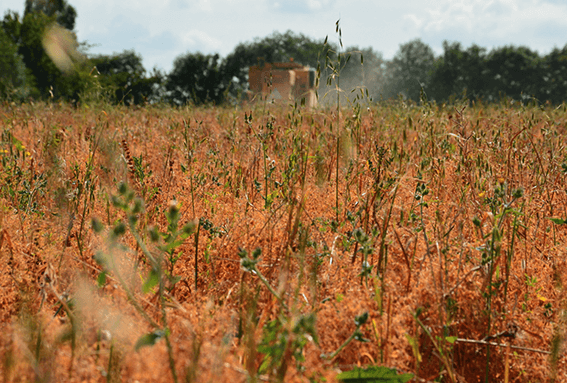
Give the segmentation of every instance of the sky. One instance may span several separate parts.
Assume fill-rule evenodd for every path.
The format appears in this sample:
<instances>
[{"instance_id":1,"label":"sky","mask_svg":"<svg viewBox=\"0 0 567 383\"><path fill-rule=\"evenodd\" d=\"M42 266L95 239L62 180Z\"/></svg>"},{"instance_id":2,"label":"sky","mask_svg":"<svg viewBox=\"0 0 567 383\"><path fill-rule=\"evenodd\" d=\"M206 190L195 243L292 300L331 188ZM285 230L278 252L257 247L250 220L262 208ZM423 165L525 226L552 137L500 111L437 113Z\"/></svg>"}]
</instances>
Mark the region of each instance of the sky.
<instances>
[{"instance_id":1,"label":"sky","mask_svg":"<svg viewBox=\"0 0 567 383\"><path fill-rule=\"evenodd\" d=\"M111 54L133 49L143 57L144 66L148 71L155 67L167 72L171 70L175 58L188 52L217 53L224 57L230 53L237 44L264 37L275 31L284 32L291 30L318 40L329 36L329 41L339 42L335 30L335 22L340 19L344 46L371 47L389 60L395 55L400 45L416 38L426 43L438 54L443 53L442 44L444 40L460 42L464 48L474 44L490 49L506 45L525 46L547 55L554 47L563 48L567 43L567 1L563 0L310 0L99 0L67 0L78 12L75 29L79 40L93 45L88 52L92 54ZM0 7L2 16L8 9L23 14L24 0L1 0Z\"/></svg>"}]
</instances>

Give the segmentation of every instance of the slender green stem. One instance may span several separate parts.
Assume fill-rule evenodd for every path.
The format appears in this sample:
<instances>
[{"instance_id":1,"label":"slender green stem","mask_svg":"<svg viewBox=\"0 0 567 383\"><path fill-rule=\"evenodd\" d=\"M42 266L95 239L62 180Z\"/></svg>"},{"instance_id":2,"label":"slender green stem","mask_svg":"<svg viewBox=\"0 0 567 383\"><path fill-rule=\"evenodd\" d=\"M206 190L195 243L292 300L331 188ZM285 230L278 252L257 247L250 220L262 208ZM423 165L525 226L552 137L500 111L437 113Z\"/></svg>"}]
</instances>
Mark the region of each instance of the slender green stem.
<instances>
[{"instance_id":1,"label":"slender green stem","mask_svg":"<svg viewBox=\"0 0 567 383\"><path fill-rule=\"evenodd\" d=\"M252 266L252 271L259 277L262 282L268 289L280 302L286 311L290 311L289 310L286 304L283 300L283 299L274 289L270 284L269 282L263 275L256 267L257 266Z\"/></svg>"},{"instance_id":2,"label":"slender green stem","mask_svg":"<svg viewBox=\"0 0 567 383\"><path fill-rule=\"evenodd\" d=\"M169 338L169 334L167 320L167 316L165 308L164 285L162 263L160 259L159 268L159 274L160 278L159 287L159 292L160 302L162 317L162 322L164 330L165 336L164 334L167 349L168 353L168 357L170 369L172 373L174 383L178 383L178 379L175 366L175 361L173 357L173 351L171 343Z\"/></svg>"},{"instance_id":3,"label":"slender green stem","mask_svg":"<svg viewBox=\"0 0 567 383\"><path fill-rule=\"evenodd\" d=\"M134 238L135 238L136 242L146 257L151 263L154 267L158 265L157 260L156 260L148 249L144 242L137 231L137 230L130 220L128 220L128 225Z\"/></svg>"},{"instance_id":4,"label":"slender green stem","mask_svg":"<svg viewBox=\"0 0 567 383\"><path fill-rule=\"evenodd\" d=\"M322 355L323 360L324 359L331 360L335 358L349 343L353 341L358 334L360 326L359 325L347 340L342 344L341 345L337 350L330 354L326 355Z\"/></svg>"},{"instance_id":5,"label":"slender green stem","mask_svg":"<svg viewBox=\"0 0 567 383\"><path fill-rule=\"evenodd\" d=\"M439 345L425 325L421 321L416 315L414 315L416 321L427 335L439 354L438 356L443 364L444 364L450 379L453 383L457 381L454 375L454 371L451 362L447 356L444 349Z\"/></svg>"},{"instance_id":6,"label":"slender green stem","mask_svg":"<svg viewBox=\"0 0 567 383\"><path fill-rule=\"evenodd\" d=\"M198 286L198 256L199 238L200 228L201 224L199 219L199 221L195 235L195 249L194 266L194 270L195 288L195 292L197 292Z\"/></svg>"},{"instance_id":7,"label":"slender green stem","mask_svg":"<svg viewBox=\"0 0 567 383\"><path fill-rule=\"evenodd\" d=\"M337 136L336 141L336 160L335 189L335 196L336 220L338 224L339 218L339 172L340 150L340 97L339 74L337 74L337 80L336 84L337 88L337 121L336 132ZM340 54L339 56L339 71L340 69Z\"/></svg>"}]
</instances>

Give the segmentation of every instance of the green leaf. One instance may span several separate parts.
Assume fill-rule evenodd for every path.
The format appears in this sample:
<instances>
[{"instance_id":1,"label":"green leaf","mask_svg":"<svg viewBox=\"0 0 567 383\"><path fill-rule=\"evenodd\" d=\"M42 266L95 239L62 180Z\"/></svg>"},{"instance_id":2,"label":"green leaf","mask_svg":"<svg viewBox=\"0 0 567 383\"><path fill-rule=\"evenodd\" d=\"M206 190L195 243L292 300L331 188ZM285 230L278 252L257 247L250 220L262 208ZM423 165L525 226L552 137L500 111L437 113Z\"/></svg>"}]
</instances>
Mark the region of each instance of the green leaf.
<instances>
[{"instance_id":1,"label":"green leaf","mask_svg":"<svg viewBox=\"0 0 567 383\"><path fill-rule=\"evenodd\" d=\"M364 312L364 313L360 315L355 317L355 323L357 326L361 326L367 322L368 318L368 312Z\"/></svg>"},{"instance_id":2,"label":"green leaf","mask_svg":"<svg viewBox=\"0 0 567 383\"><path fill-rule=\"evenodd\" d=\"M259 247L254 250L253 249L252 255L255 260L259 258L262 252L261 247L260 249Z\"/></svg>"},{"instance_id":3,"label":"green leaf","mask_svg":"<svg viewBox=\"0 0 567 383\"><path fill-rule=\"evenodd\" d=\"M481 222L479 218L475 216L472 221L475 226L479 227L481 226Z\"/></svg>"},{"instance_id":4,"label":"green leaf","mask_svg":"<svg viewBox=\"0 0 567 383\"><path fill-rule=\"evenodd\" d=\"M151 289L157 285L159 281L159 273L153 267L149 275L142 288L144 293L148 293Z\"/></svg>"},{"instance_id":5,"label":"green leaf","mask_svg":"<svg viewBox=\"0 0 567 383\"><path fill-rule=\"evenodd\" d=\"M159 329L144 335L140 337L137 341L135 345L135 351L137 351L141 348L147 346L152 346L160 339L165 335L165 331Z\"/></svg>"},{"instance_id":6,"label":"green leaf","mask_svg":"<svg viewBox=\"0 0 567 383\"><path fill-rule=\"evenodd\" d=\"M120 182L119 187L119 191L120 195L125 195L128 190L127 184L123 182Z\"/></svg>"},{"instance_id":7,"label":"green leaf","mask_svg":"<svg viewBox=\"0 0 567 383\"><path fill-rule=\"evenodd\" d=\"M12 144L15 146L18 151L22 151L25 150L25 147L21 141L15 137L12 136Z\"/></svg>"},{"instance_id":8,"label":"green leaf","mask_svg":"<svg viewBox=\"0 0 567 383\"><path fill-rule=\"evenodd\" d=\"M248 253L245 249L241 248L239 248L238 256L242 259L245 259L243 258L247 257Z\"/></svg>"},{"instance_id":9,"label":"green leaf","mask_svg":"<svg viewBox=\"0 0 567 383\"><path fill-rule=\"evenodd\" d=\"M102 271L97 278L97 284L99 288L103 288L106 283L106 272L104 271Z\"/></svg>"},{"instance_id":10,"label":"green leaf","mask_svg":"<svg viewBox=\"0 0 567 383\"><path fill-rule=\"evenodd\" d=\"M381 366L374 366L366 369L356 368L350 371L346 371L338 375L336 378L344 382L353 383L369 383L373 382L380 383L404 383L408 382L413 378L413 374L404 374L398 375L396 370Z\"/></svg>"},{"instance_id":11,"label":"green leaf","mask_svg":"<svg viewBox=\"0 0 567 383\"><path fill-rule=\"evenodd\" d=\"M450 344L454 344L457 339L457 337L455 336L449 336L445 338L447 342L452 343Z\"/></svg>"},{"instance_id":12,"label":"green leaf","mask_svg":"<svg viewBox=\"0 0 567 383\"><path fill-rule=\"evenodd\" d=\"M550 220L554 223L560 225L565 224L567 223L567 219L565 220L558 218L547 218Z\"/></svg>"},{"instance_id":13,"label":"green leaf","mask_svg":"<svg viewBox=\"0 0 567 383\"><path fill-rule=\"evenodd\" d=\"M180 276L171 276L168 278L170 282L170 289L173 288L174 285L182 279Z\"/></svg>"},{"instance_id":14,"label":"green leaf","mask_svg":"<svg viewBox=\"0 0 567 383\"><path fill-rule=\"evenodd\" d=\"M183 239L176 240L166 244L165 246L160 246L160 249L169 254L172 254L174 249L175 250L178 247L183 244L185 238L181 238ZM186 237L185 235L181 237Z\"/></svg>"}]
</instances>

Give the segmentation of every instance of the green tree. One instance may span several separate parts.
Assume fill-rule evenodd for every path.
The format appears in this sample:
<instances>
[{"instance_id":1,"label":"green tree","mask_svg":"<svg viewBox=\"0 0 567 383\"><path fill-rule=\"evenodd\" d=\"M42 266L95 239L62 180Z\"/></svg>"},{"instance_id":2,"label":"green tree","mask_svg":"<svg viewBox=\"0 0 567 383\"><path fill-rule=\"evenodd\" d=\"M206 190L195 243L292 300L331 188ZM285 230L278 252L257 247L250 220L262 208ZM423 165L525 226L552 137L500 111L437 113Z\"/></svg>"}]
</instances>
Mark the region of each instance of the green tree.
<instances>
[{"instance_id":1,"label":"green tree","mask_svg":"<svg viewBox=\"0 0 567 383\"><path fill-rule=\"evenodd\" d=\"M433 69L435 58L433 51L427 44L423 43L420 38L401 45L395 56L388 66L388 88L386 94L389 97L401 94L407 98L415 101L419 101L421 88L427 89L430 82L430 75Z\"/></svg>"},{"instance_id":2,"label":"green tree","mask_svg":"<svg viewBox=\"0 0 567 383\"><path fill-rule=\"evenodd\" d=\"M167 77L166 87L169 99L173 104L182 105L191 102L197 104L212 102L219 105L224 99L224 93L228 85L228 83L221 70L222 62L219 54L207 55L199 53L187 53L176 58L173 64L173 68Z\"/></svg>"},{"instance_id":3,"label":"green tree","mask_svg":"<svg viewBox=\"0 0 567 383\"><path fill-rule=\"evenodd\" d=\"M25 15L22 19L17 13L9 11L5 15L1 25L6 36L13 44L3 44L5 51L16 47L19 59L15 58L15 69L21 79L22 69L21 63L25 64L25 79L23 88L18 88L25 97L29 96L45 98L61 99L78 102L83 94L95 83L94 77L89 75L89 69L87 64L73 61L81 55L76 52L78 45L74 33L61 27L53 28L58 19L69 28L73 27L76 14L73 8L65 2L55 2L39 1L26 1L26 8ZM67 60L67 73L63 73L54 63L46 52L46 46L51 50L50 52L55 59L63 57Z\"/></svg>"},{"instance_id":4,"label":"green tree","mask_svg":"<svg viewBox=\"0 0 567 383\"><path fill-rule=\"evenodd\" d=\"M19 51L27 68L30 72L34 79L35 84L42 97L63 97L68 95L68 90L64 83L60 83L61 72L55 65L45 52L42 42L43 36L47 27L54 22L54 18L39 12L28 13L23 19L20 31L20 41Z\"/></svg>"},{"instance_id":5,"label":"green tree","mask_svg":"<svg viewBox=\"0 0 567 383\"><path fill-rule=\"evenodd\" d=\"M498 98L503 96L510 97L517 100L528 99L538 94L538 87L537 85L542 77L542 69L540 57L536 52L524 47L507 46L492 50L488 56L486 61L487 77L487 91L489 95L489 100L498 100Z\"/></svg>"},{"instance_id":6,"label":"green tree","mask_svg":"<svg viewBox=\"0 0 567 383\"><path fill-rule=\"evenodd\" d=\"M432 98L439 101L444 101L448 100L453 96L457 97L464 95L471 100L477 100L487 93L486 85L487 81L486 58L486 50L476 45L473 45L464 51L460 43L456 42L450 43L446 41L443 44L444 54L435 60L434 67L431 74L428 94Z\"/></svg>"},{"instance_id":7,"label":"green tree","mask_svg":"<svg viewBox=\"0 0 567 383\"><path fill-rule=\"evenodd\" d=\"M75 22L77 15L75 8L67 3L65 0L25 0L25 4L24 17L31 13L41 12L50 17L54 17L55 21L62 26L69 30L73 30L75 26Z\"/></svg>"},{"instance_id":8,"label":"green tree","mask_svg":"<svg viewBox=\"0 0 567 383\"><path fill-rule=\"evenodd\" d=\"M12 100L22 100L31 95L32 90L28 83L25 66L22 58L18 53L18 48L10 36L6 33L4 29L0 27L0 98L6 98Z\"/></svg>"},{"instance_id":9,"label":"green tree","mask_svg":"<svg viewBox=\"0 0 567 383\"><path fill-rule=\"evenodd\" d=\"M464 89L456 89L466 92L466 96L471 100L475 100L480 99L486 96L487 92L486 86L487 78L486 57L487 53L486 49L474 44L463 53L463 61L461 67L461 75L464 81L462 81ZM460 92L456 94L459 95Z\"/></svg>"},{"instance_id":10,"label":"green tree","mask_svg":"<svg viewBox=\"0 0 567 383\"><path fill-rule=\"evenodd\" d=\"M539 86L538 98L542 101L549 101L555 104L563 103L567 98L567 44L561 49L555 48L547 55L542 60L542 72L541 79Z\"/></svg>"},{"instance_id":11,"label":"green tree","mask_svg":"<svg viewBox=\"0 0 567 383\"><path fill-rule=\"evenodd\" d=\"M8 10L5 14L1 24L2 28L6 34L14 44L18 47L21 43L21 31L22 21L18 13L13 11Z\"/></svg>"},{"instance_id":12,"label":"green tree","mask_svg":"<svg viewBox=\"0 0 567 383\"><path fill-rule=\"evenodd\" d=\"M146 77L146 71L143 65L141 56L132 50L127 50L121 53L110 55L98 55L91 57L90 62L96 69L100 75L99 77L100 85L111 93L111 101L128 105L134 104L138 105L157 100L157 94L164 81L164 77L160 72L156 70L148 77Z\"/></svg>"}]
</instances>

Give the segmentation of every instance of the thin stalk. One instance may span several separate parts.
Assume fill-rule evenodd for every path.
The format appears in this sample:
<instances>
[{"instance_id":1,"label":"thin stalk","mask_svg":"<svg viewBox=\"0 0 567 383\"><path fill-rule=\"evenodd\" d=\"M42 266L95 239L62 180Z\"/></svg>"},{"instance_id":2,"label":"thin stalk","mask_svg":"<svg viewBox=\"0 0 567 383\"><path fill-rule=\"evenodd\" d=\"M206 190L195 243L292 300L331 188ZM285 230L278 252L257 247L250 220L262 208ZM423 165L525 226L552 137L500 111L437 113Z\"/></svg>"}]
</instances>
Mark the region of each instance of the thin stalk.
<instances>
[{"instance_id":1,"label":"thin stalk","mask_svg":"<svg viewBox=\"0 0 567 383\"><path fill-rule=\"evenodd\" d=\"M337 85L337 121L336 132L337 136L336 141L336 167L335 172L336 170L335 179L335 196L336 222L339 223L339 172L340 150L340 96L339 89L340 91L339 82L339 75L337 74L336 87ZM340 62L340 54L339 56L339 64Z\"/></svg>"},{"instance_id":2,"label":"thin stalk","mask_svg":"<svg viewBox=\"0 0 567 383\"><path fill-rule=\"evenodd\" d=\"M173 382L177 383L178 379L175 366L175 361L173 357L173 351L169 337L169 334L167 322L167 316L165 308L164 285L163 276L162 263L160 259L159 273L160 277L159 288L160 303L162 315L162 320L165 336L164 334L167 349L168 353L168 357L170 369L173 377Z\"/></svg>"},{"instance_id":3,"label":"thin stalk","mask_svg":"<svg viewBox=\"0 0 567 383\"><path fill-rule=\"evenodd\" d=\"M137 244L142 251L143 253L146 257L151 263L153 267L158 265L158 263L146 246L144 242L140 236L135 226L129 218L128 221L128 225L133 236L136 241Z\"/></svg>"},{"instance_id":4,"label":"thin stalk","mask_svg":"<svg viewBox=\"0 0 567 383\"><path fill-rule=\"evenodd\" d=\"M438 356L445 367L449 376L450 380L453 382L457 382L453 369L451 362L445 354L445 350L438 344L427 328L416 315L415 318L416 321L420 326L426 334L434 346L437 351L439 352L439 356Z\"/></svg>"},{"instance_id":5,"label":"thin stalk","mask_svg":"<svg viewBox=\"0 0 567 383\"><path fill-rule=\"evenodd\" d=\"M195 249L194 266L194 270L195 288L195 292L197 291L198 285L198 257L199 237L201 223L200 220L199 221L195 235Z\"/></svg>"},{"instance_id":6,"label":"thin stalk","mask_svg":"<svg viewBox=\"0 0 567 383\"><path fill-rule=\"evenodd\" d=\"M269 173L268 175L267 160L267 150L266 146L268 146L261 140L263 154L264 170L264 177L265 191L264 196L265 194L264 201L265 201L264 206L265 208L268 207L268 179Z\"/></svg>"},{"instance_id":7,"label":"thin stalk","mask_svg":"<svg viewBox=\"0 0 567 383\"><path fill-rule=\"evenodd\" d=\"M91 176L93 172L95 158L96 152L99 146L102 136L103 129L99 129L97 137L92 146L89 154L89 158L86 167L86 171L80 186L83 193L85 193L83 207L83 211L81 215L81 221L78 235L77 236L77 242L81 258L83 257L83 240L82 242L85 220L87 212L87 205L90 199L89 196L91 195L88 190L84 189L88 183L89 187L92 187ZM74 213L73 211L70 224L71 228L72 223L74 220ZM109 127L107 123L106 129L107 131ZM70 236L70 229L69 234ZM77 208L78 211L78 205Z\"/></svg>"},{"instance_id":8,"label":"thin stalk","mask_svg":"<svg viewBox=\"0 0 567 383\"><path fill-rule=\"evenodd\" d=\"M490 334L491 328L491 320L492 312L491 314L492 292L492 285L493 265L496 257L492 255L496 252L494 245L496 238L496 234L493 229L491 244L490 253L489 251L490 256L487 287L488 287L487 308L488 321L487 328L487 336L491 335ZM489 383L490 363L490 346L488 343L486 346L486 364L485 383Z\"/></svg>"},{"instance_id":9,"label":"thin stalk","mask_svg":"<svg viewBox=\"0 0 567 383\"><path fill-rule=\"evenodd\" d=\"M504 301L506 305L508 293L508 287L510 272L514 249L516 235L518 227L518 215L516 215L513 222L512 231L512 236L508 253L506 265L506 276L504 294Z\"/></svg>"},{"instance_id":10,"label":"thin stalk","mask_svg":"<svg viewBox=\"0 0 567 383\"><path fill-rule=\"evenodd\" d=\"M268 289L280 302L285 310L289 311L288 307L281 296L276 292L269 282L258 269L253 265L252 270L259 278L262 282Z\"/></svg>"},{"instance_id":11,"label":"thin stalk","mask_svg":"<svg viewBox=\"0 0 567 383\"><path fill-rule=\"evenodd\" d=\"M355 330L345 341L337 350L330 354L326 355L322 355L323 360L324 359L331 360L335 358L342 350L358 336L360 335L359 328L360 330L360 326L358 325Z\"/></svg>"}]
</instances>

